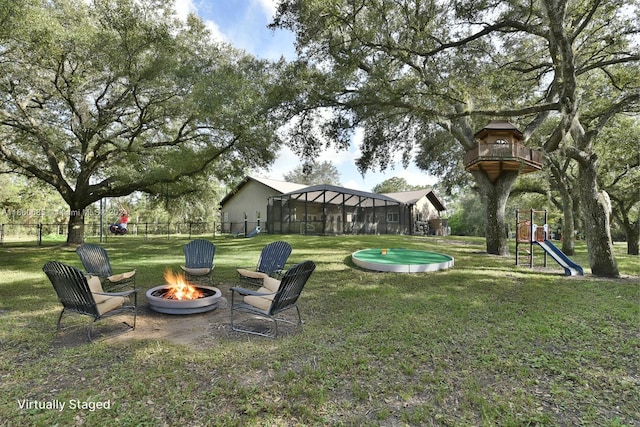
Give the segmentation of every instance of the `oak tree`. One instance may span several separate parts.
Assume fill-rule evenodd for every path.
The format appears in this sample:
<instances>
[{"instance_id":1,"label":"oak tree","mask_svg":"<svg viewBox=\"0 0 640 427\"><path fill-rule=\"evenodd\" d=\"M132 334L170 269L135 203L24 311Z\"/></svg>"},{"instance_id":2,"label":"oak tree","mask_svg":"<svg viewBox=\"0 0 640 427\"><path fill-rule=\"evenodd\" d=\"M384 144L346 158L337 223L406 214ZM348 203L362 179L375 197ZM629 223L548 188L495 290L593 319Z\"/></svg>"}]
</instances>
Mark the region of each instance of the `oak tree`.
<instances>
[{"instance_id":1,"label":"oak tree","mask_svg":"<svg viewBox=\"0 0 640 427\"><path fill-rule=\"evenodd\" d=\"M193 15L185 21L176 19L170 0L21 0L20 13L7 13L0 29L0 160L14 172L39 179L54 188L69 206L68 243L78 243L83 241L85 208L104 197L120 197L139 191L160 194L168 183L185 191L197 191L198 176L212 176L223 180L253 166L264 166L272 160L279 142L276 132L279 121L272 92L277 83L278 64L258 60L229 46L214 41L202 21ZM6 10L14 0L0 0L0 13Z\"/></svg>"}]
</instances>

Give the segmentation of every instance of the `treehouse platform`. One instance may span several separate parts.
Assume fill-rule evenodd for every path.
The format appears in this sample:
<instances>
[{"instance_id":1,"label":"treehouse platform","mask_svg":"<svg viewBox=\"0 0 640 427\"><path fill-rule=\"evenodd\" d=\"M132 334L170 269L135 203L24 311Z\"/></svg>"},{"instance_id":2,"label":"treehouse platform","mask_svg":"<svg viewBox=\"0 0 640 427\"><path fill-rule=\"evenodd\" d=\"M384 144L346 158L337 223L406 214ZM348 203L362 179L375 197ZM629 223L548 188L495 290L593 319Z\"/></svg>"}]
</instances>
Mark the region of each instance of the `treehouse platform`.
<instances>
[{"instance_id":1,"label":"treehouse platform","mask_svg":"<svg viewBox=\"0 0 640 427\"><path fill-rule=\"evenodd\" d=\"M504 171L517 171L521 174L531 173L542 169L543 165L542 158L542 152L528 147L521 142L523 138L522 133L509 122L494 120L475 135L476 147L466 152L464 158L464 164L467 171L483 170L492 182Z\"/></svg>"}]
</instances>

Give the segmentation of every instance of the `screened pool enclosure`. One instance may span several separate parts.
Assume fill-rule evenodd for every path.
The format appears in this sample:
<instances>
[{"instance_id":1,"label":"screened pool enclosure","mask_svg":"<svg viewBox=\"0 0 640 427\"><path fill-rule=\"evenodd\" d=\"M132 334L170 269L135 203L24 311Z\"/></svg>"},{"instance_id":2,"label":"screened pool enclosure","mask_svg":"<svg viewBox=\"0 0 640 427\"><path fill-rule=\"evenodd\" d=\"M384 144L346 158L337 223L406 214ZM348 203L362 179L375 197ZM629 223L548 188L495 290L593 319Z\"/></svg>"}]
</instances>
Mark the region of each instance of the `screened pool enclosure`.
<instances>
[{"instance_id":1,"label":"screened pool enclosure","mask_svg":"<svg viewBox=\"0 0 640 427\"><path fill-rule=\"evenodd\" d=\"M292 233L311 234L413 234L415 220L412 213L412 205L401 202L389 196L325 184L307 187L285 194L269 197L267 213L268 232L279 234L288 234Z\"/></svg>"}]
</instances>

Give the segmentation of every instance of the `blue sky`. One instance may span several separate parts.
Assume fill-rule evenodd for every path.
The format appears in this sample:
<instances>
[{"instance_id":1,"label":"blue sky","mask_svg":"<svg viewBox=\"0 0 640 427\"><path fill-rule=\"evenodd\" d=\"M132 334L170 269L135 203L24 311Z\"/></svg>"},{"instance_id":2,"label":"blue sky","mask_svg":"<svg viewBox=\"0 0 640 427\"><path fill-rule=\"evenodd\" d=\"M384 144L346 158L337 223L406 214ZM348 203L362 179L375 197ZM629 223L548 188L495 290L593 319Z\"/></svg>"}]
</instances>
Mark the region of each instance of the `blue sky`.
<instances>
[{"instance_id":1,"label":"blue sky","mask_svg":"<svg viewBox=\"0 0 640 427\"><path fill-rule=\"evenodd\" d=\"M276 10L277 0L176 0L176 8L179 15L185 16L190 12L194 12L203 19L212 33L217 39L227 42L260 58L276 59L282 56L292 60L295 56L294 42L296 38L290 33L282 30L272 31L267 28ZM345 187L368 191L384 180L395 176L404 177L411 185L429 185L435 183L435 179L412 165L405 170L399 161L395 164L394 168L381 172L368 172L363 178L357 170L354 162L360 155L358 144L362 133L357 131L349 151L339 151L329 150L320 156L319 161L331 161L340 173L341 184ZM283 179L283 175L291 171L300 164L299 158L289 149L285 147L279 153L277 161L267 170L257 171L253 175L275 179Z\"/></svg>"}]
</instances>

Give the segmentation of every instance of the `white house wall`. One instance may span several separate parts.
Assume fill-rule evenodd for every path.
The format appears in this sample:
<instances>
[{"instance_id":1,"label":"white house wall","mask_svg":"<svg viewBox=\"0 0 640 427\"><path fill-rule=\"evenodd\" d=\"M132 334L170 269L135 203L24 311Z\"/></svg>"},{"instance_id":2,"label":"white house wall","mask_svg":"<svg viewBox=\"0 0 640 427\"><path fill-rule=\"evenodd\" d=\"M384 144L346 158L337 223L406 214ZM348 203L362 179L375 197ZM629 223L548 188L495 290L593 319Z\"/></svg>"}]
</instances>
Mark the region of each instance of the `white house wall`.
<instances>
[{"instance_id":1,"label":"white house wall","mask_svg":"<svg viewBox=\"0 0 640 427\"><path fill-rule=\"evenodd\" d=\"M251 230L257 223L259 217L261 224L266 223L268 198L280 194L275 190L255 181L250 181L240 188L236 194L222 207L221 212L225 230L228 230L228 223L232 224L231 232L241 232L244 228L245 212L247 216L247 221Z\"/></svg>"},{"instance_id":2,"label":"white house wall","mask_svg":"<svg viewBox=\"0 0 640 427\"><path fill-rule=\"evenodd\" d=\"M435 218L439 218L439 213L426 196L419 199L414 206L415 214L418 214L413 218L423 221L427 221Z\"/></svg>"}]
</instances>

